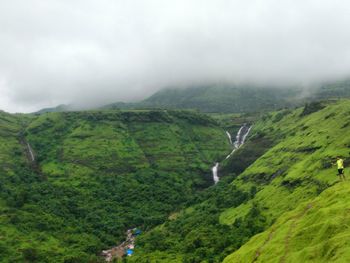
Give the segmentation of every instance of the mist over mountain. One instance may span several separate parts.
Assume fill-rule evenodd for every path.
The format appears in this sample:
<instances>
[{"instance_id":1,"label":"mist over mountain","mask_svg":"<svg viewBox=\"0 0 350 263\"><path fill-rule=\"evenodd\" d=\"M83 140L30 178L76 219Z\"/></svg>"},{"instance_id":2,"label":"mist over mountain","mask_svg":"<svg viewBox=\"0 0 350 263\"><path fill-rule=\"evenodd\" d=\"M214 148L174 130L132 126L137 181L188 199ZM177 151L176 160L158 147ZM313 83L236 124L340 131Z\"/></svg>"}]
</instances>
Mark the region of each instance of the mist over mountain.
<instances>
[{"instance_id":1,"label":"mist over mountain","mask_svg":"<svg viewBox=\"0 0 350 263\"><path fill-rule=\"evenodd\" d=\"M45 107L51 107L62 104L77 104L81 107L93 107L118 101L132 101L141 100L164 87L200 85L216 82L224 82L234 84L250 83L265 86L273 85L283 87L299 85L307 88L323 81L331 81L349 76L350 60L350 37L347 33L350 23L350 4L346 1L288 1L268 0L263 2L238 0L232 1L220 0L215 2L194 0L190 1L113 1L109 0L99 1L31 1L16 0L0 2L0 108L9 111L32 112Z\"/></svg>"},{"instance_id":2,"label":"mist over mountain","mask_svg":"<svg viewBox=\"0 0 350 263\"><path fill-rule=\"evenodd\" d=\"M350 185L349 180L350 144L350 2L343 0L252 0L184 0L172 1L150 0L80 0L69 0L0 1L0 263L25 262L32 263L243 263L350 262Z\"/></svg>"}]
</instances>

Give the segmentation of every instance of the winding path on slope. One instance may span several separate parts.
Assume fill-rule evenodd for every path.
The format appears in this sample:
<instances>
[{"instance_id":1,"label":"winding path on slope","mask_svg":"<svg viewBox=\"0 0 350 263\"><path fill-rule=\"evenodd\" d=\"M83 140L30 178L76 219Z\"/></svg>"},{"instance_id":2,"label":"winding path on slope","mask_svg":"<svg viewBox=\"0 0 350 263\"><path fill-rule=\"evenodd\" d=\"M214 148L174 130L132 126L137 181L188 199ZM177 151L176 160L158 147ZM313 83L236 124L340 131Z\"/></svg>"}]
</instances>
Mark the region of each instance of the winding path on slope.
<instances>
[{"instance_id":1,"label":"winding path on slope","mask_svg":"<svg viewBox=\"0 0 350 263\"><path fill-rule=\"evenodd\" d=\"M313 203L308 203L304 209L299 213L291 218L292 221L290 225L287 233L284 240L284 252L282 256L279 261L279 263L285 263L287 259L289 251L289 246L291 237L294 230L299 220L313 207ZM276 230L276 226L273 226L267 238L263 243L255 252L254 257L252 261L252 263L257 262L259 258L262 253L263 249L269 242L273 237Z\"/></svg>"},{"instance_id":2,"label":"winding path on slope","mask_svg":"<svg viewBox=\"0 0 350 263\"><path fill-rule=\"evenodd\" d=\"M279 262L281 263L285 263L289 252L289 246L291 237L294 230L299 220L312 208L312 204L310 203L308 203L306 207L297 215L292 218L293 221L292 222L288 230L287 234L285 238L285 242L284 253Z\"/></svg>"}]
</instances>

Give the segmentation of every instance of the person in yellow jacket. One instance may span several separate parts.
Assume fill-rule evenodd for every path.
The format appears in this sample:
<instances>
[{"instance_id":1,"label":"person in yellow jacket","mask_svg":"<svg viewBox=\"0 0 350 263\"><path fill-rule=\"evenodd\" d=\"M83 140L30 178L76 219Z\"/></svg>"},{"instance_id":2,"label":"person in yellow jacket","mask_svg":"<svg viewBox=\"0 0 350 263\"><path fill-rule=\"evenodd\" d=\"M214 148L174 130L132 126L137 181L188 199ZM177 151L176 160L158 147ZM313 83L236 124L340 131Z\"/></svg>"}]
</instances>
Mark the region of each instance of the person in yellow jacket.
<instances>
[{"instance_id":1,"label":"person in yellow jacket","mask_svg":"<svg viewBox=\"0 0 350 263\"><path fill-rule=\"evenodd\" d=\"M344 160L340 157L338 155L336 163L338 171L338 174L341 180L343 179L345 182L346 178L345 180L344 169Z\"/></svg>"}]
</instances>

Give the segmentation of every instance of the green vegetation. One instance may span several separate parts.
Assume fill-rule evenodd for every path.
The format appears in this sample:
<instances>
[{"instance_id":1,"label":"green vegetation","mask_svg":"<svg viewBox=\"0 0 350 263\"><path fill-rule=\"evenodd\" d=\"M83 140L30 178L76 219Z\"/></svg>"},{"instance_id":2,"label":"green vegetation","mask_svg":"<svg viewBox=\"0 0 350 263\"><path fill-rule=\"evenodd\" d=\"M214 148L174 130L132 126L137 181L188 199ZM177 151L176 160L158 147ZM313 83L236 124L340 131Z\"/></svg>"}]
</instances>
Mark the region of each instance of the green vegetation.
<instances>
[{"instance_id":1,"label":"green vegetation","mask_svg":"<svg viewBox=\"0 0 350 263\"><path fill-rule=\"evenodd\" d=\"M334 99L349 98L350 96L350 80L348 79L346 80L342 80L325 83L319 87L314 89L310 95L308 100L323 100L332 98Z\"/></svg>"},{"instance_id":2,"label":"green vegetation","mask_svg":"<svg viewBox=\"0 0 350 263\"><path fill-rule=\"evenodd\" d=\"M123 239L126 229L137 226L145 230L163 222L172 211L179 209L192 200L196 192L212 184L210 170L213 160L222 158L231 150L225 134L214 120L198 113L175 111L141 111L125 112L112 111L108 112L85 112L51 113L32 118L30 123L24 131L24 122L29 122L30 118L1 113L0 139L1 153L0 237L1 262L96 262L101 260L98 256L101 250L115 244ZM36 164L30 164L26 147L26 140L31 144L36 156Z\"/></svg>"},{"instance_id":3,"label":"green vegetation","mask_svg":"<svg viewBox=\"0 0 350 263\"><path fill-rule=\"evenodd\" d=\"M127 261L130 262L201 262L206 259L209 262L221 262L228 253L236 250L251 236L262 231L265 220L260 215L259 207L252 207L247 215L243 217L235 224L230 226L219 223L219 217L221 212L230 207L236 207L249 199L253 193L244 192L238 189L234 185L230 185L225 182L219 182L216 186L209 189L198 198L199 204L193 206L172 216L162 225L142 236L137 241L136 255Z\"/></svg>"},{"instance_id":4,"label":"green vegetation","mask_svg":"<svg viewBox=\"0 0 350 263\"><path fill-rule=\"evenodd\" d=\"M350 217L348 212L350 201L350 185L347 181L331 187L325 191L318 197L301 204L293 211L283 214L269 229L253 238L237 251L225 259L224 263L269 262L336 262L350 262L349 243L350 230L349 232Z\"/></svg>"},{"instance_id":5,"label":"green vegetation","mask_svg":"<svg viewBox=\"0 0 350 263\"><path fill-rule=\"evenodd\" d=\"M300 92L300 88L281 88L265 87L243 86L221 85L210 85L206 86L192 87L184 89L167 89L159 91L150 97L138 103L117 103L105 106L104 108L118 108L122 109L139 108L170 108L197 109L203 112L208 112L241 113L267 111L293 106L298 103L297 97Z\"/></svg>"},{"instance_id":6,"label":"green vegetation","mask_svg":"<svg viewBox=\"0 0 350 263\"><path fill-rule=\"evenodd\" d=\"M226 262L253 262L255 256L259 254L256 262L328 262L333 261L346 262L348 261L340 257L331 240L336 239L337 233L328 232L329 236L318 237L318 246L310 242L312 238L322 234L310 225L306 231L306 224L302 234L298 233L299 223L295 221L297 213L301 219L305 216L299 212L307 207L314 197L338 181L335 169L331 164L336 155L342 155L348 163L349 157L349 148L350 142L348 137L350 116L349 114L350 104L349 100L345 100L328 104L327 106L307 115L301 114L305 109L301 109L290 114L286 114L273 129L268 127L267 122L273 122L277 115L269 115L261 132L269 132L273 134L280 134L281 142L271 149L256 162L242 173L235 183L245 182L245 186L252 183L259 184L258 191L254 198L251 202L257 203L264 208L262 215L271 223L280 217L277 222L281 222L288 217L289 223L278 223L272 226L269 233L277 227L283 225L283 230L276 232L276 238L264 232L266 247L264 243L256 241L259 235L237 252L227 258ZM222 214L221 220L225 223L235 222L236 217L246 211L249 201L240 208L231 209ZM325 217L323 222L324 228L321 232L332 225L334 219L340 227L345 225L336 215L329 213L329 217ZM343 188L348 184L340 184L328 190L316 200L321 200L329 193ZM250 250L248 257L241 258L253 244L257 246L256 255ZM283 213L295 208L298 204L306 202L290 215ZM345 205L348 200L336 195L341 199L332 201ZM346 235L346 228L339 229L340 235ZM283 231L292 228L290 224L297 229L287 233ZM315 213L320 213L319 206L315 209ZM268 237L275 241L270 243ZM315 252L318 248L323 251ZM316 225L320 222L312 222ZM292 241L295 234L295 242ZM301 251L300 247L306 247Z\"/></svg>"},{"instance_id":7,"label":"green vegetation","mask_svg":"<svg viewBox=\"0 0 350 263\"><path fill-rule=\"evenodd\" d=\"M348 161L350 140L345 135L349 133L350 113L350 103L347 99L326 105L305 115L301 113L306 109L302 108L293 111L285 110L274 113L267 114L255 123L249 141L233 155L232 160L223 163L222 173L226 176L218 185L209 189L203 193L203 199L198 198L198 203L170 218L162 225L140 238L137 243L136 255L130 262L198 262L221 262L224 257L237 249L257 233L269 227L281 216L285 213L296 208L299 204L312 200L326 189L336 183L338 179L335 174L335 168L331 165L336 155L341 155ZM242 257L242 262L254 262L248 257ZM232 255L233 260L227 262L236 262L235 254ZM255 247L262 243L252 243ZM239 167L244 159L246 163ZM290 260L285 262L299 262ZM235 162L236 156L239 161ZM249 250L250 256L253 252Z\"/></svg>"},{"instance_id":8,"label":"green vegetation","mask_svg":"<svg viewBox=\"0 0 350 263\"><path fill-rule=\"evenodd\" d=\"M249 113L266 112L286 108L292 108L297 106L301 106L306 103L317 102L321 100L337 99L342 98L350 98L350 80L344 80L342 81L324 83L312 88L292 87L262 87L251 85L231 85L219 84L196 86L184 88L171 88L162 90L142 101L135 103L125 103L121 102L108 105L101 108L109 109L113 108L120 109L164 108L196 109L208 113Z\"/></svg>"},{"instance_id":9,"label":"green vegetation","mask_svg":"<svg viewBox=\"0 0 350 263\"><path fill-rule=\"evenodd\" d=\"M318 101L323 100L346 98L350 98L350 80L342 80L342 81L323 83L311 88L296 86L286 87L246 85L212 84L194 86L183 88L176 87L161 90L149 97L141 101L132 103L120 102L114 103L100 107L99 109L166 109L194 109L209 113L241 113L245 114L266 112L286 108L292 108L301 106L304 104L316 105ZM72 111L82 109L75 105L58 105L57 107L49 108L44 108L36 113L41 114L48 112L57 112ZM311 103L316 102L316 104Z\"/></svg>"},{"instance_id":10,"label":"green vegetation","mask_svg":"<svg viewBox=\"0 0 350 263\"><path fill-rule=\"evenodd\" d=\"M100 262L98 252L123 240L126 228L139 227L145 231L136 241L135 255L124 260L128 262L284 262L348 262L350 255L347 248L347 231L348 182L338 184L336 168L332 166L336 155L342 156L347 167L350 163L349 150L350 144L350 100L340 100L309 104L295 110L286 109L262 115L211 115L216 119L191 111L142 110L136 111L100 111L49 113L38 116L10 115L0 112L0 180L0 251L2 262ZM231 149L224 130L236 131L240 122L254 122L248 141L227 160L223 160ZM221 181L216 185L212 185L210 168L217 160L222 160L220 170ZM36 163L30 163L25 142L30 143L36 155Z\"/></svg>"}]
</instances>

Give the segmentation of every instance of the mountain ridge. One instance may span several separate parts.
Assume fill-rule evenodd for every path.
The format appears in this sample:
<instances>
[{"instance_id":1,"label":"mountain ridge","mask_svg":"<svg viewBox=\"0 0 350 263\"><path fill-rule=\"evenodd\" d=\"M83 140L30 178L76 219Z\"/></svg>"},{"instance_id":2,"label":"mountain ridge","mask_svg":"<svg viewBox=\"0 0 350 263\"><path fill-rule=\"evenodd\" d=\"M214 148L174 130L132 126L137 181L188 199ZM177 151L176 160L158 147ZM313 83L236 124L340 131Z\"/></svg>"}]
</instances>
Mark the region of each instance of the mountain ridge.
<instances>
[{"instance_id":1,"label":"mountain ridge","mask_svg":"<svg viewBox=\"0 0 350 263\"><path fill-rule=\"evenodd\" d=\"M119 102L103 105L96 108L101 110L110 109L128 110L137 109L193 109L208 113L220 112L225 113L238 113L265 112L287 108L299 107L306 103L313 101L325 100L333 98L337 99L350 97L350 81L346 79L337 81L322 83L308 88L300 86L295 86L283 87L277 86L237 85L220 84L191 86L182 88L167 88L158 91L146 98L137 102ZM55 112L79 110L86 110L90 107L79 107L72 105L60 105L56 107L41 109L35 113L42 114L46 112Z\"/></svg>"}]
</instances>

